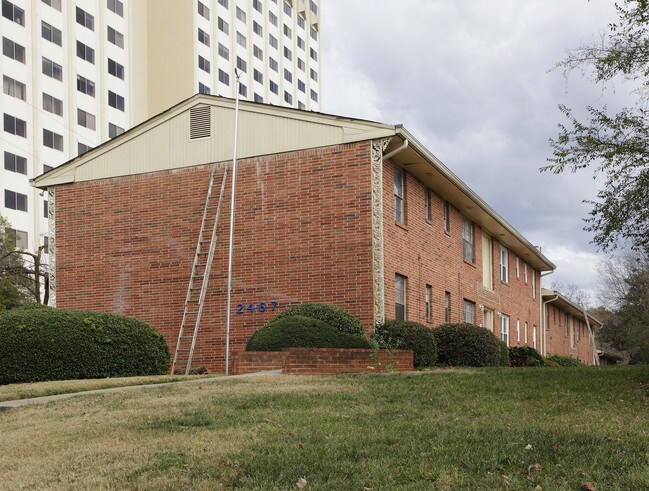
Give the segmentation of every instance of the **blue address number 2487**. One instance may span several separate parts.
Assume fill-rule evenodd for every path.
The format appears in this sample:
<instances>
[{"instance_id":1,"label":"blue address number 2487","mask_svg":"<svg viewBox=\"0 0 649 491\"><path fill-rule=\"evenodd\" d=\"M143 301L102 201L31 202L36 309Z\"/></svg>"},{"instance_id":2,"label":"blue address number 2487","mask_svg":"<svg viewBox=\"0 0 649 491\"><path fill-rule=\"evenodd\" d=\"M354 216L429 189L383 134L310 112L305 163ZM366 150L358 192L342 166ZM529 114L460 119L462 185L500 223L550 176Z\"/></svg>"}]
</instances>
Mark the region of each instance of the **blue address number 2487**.
<instances>
[{"instance_id":1,"label":"blue address number 2487","mask_svg":"<svg viewBox=\"0 0 649 491\"><path fill-rule=\"evenodd\" d=\"M262 302L257 303L259 304L251 303L246 307L243 303L238 303L236 314L244 314L246 310L252 313L258 312L262 313L268 311L273 312L279 305L279 303L275 301L268 302L270 303Z\"/></svg>"}]
</instances>

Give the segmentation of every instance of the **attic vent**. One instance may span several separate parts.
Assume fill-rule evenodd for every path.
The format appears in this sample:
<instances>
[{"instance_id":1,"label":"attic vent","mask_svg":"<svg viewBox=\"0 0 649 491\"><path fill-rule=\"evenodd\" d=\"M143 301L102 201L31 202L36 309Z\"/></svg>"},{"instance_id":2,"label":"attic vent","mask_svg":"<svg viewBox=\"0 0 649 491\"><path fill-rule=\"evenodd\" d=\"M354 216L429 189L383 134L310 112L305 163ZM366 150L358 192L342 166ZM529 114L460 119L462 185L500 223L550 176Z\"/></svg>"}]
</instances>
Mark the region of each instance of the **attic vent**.
<instances>
[{"instance_id":1,"label":"attic vent","mask_svg":"<svg viewBox=\"0 0 649 491\"><path fill-rule=\"evenodd\" d=\"M211 132L210 106L199 106L190 109L190 139L195 139L209 137Z\"/></svg>"}]
</instances>

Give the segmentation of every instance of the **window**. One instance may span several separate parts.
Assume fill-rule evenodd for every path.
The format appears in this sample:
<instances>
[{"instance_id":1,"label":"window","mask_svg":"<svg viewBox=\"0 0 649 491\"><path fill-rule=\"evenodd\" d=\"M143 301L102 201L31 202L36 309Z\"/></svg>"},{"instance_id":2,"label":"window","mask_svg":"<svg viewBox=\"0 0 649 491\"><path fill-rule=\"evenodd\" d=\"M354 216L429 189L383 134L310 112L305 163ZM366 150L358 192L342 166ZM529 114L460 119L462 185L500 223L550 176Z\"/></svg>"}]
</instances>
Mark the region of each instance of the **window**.
<instances>
[{"instance_id":1,"label":"window","mask_svg":"<svg viewBox=\"0 0 649 491\"><path fill-rule=\"evenodd\" d=\"M463 217L462 233L463 253L463 259L471 263L475 263L474 242L474 226L473 222Z\"/></svg>"},{"instance_id":2,"label":"window","mask_svg":"<svg viewBox=\"0 0 649 491\"><path fill-rule=\"evenodd\" d=\"M318 13L318 7L316 3L312 0L310 0L309 5L310 3L310 9L316 16Z\"/></svg>"},{"instance_id":3,"label":"window","mask_svg":"<svg viewBox=\"0 0 649 491\"><path fill-rule=\"evenodd\" d=\"M224 84L229 86L229 74L220 69L218 71L218 78L220 82Z\"/></svg>"},{"instance_id":4,"label":"window","mask_svg":"<svg viewBox=\"0 0 649 491\"><path fill-rule=\"evenodd\" d=\"M94 31L94 16L90 14L78 7L76 7L76 22L81 25L93 31Z\"/></svg>"},{"instance_id":5,"label":"window","mask_svg":"<svg viewBox=\"0 0 649 491\"><path fill-rule=\"evenodd\" d=\"M278 72L278 62L274 59L271 56L269 59L269 66L273 71Z\"/></svg>"},{"instance_id":6,"label":"window","mask_svg":"<svg viewBox=\"0 0 649 491\"><path fill-rule=\"evenodd\" d=\"M78 155L81 155L92 149L92 147L88 145L78 142Z\"/></svg>"},{"instance_id":7,"label":"window","mask_svg":"<svg viewBox=\"0 0 649 491\"><path fill-rule=\"evenodd\" d=\"M256 93L254 93L254 102L261 103L265 102L264 101L262 96Z\"/></svg>"},{"instance_id":8,"label":"window","mask_svg":"<svg viewBox=\"0 0 649 491\"><path fill-rule=\"evenodd\" d=\"M5 190L4 194L5 198L5 207L10 209L27 212L27 195L8 190Z\"/></svg>"},{"instance_id":9,"label":"window","mask_svg":"<svg viewBox=\"0 0 649 491\"><path fill-rule=\"evenodd\" d=\"M302 80L298 80L297 83L298 90L304 93L306 92L306 84Z\"/></svg>"},{"instance_id":10,"label":"window","mask_svg":"<svg viewBox=\"0 0 649 491\"><path fill-rule=\"evenodd\" d=\"M247 72L247 62L241 58L237 56L237 68L243 72Z\"/></svg>"},{"instance_id":11,"label":"window","mask_svg":"<svg viewBox=\"0 0 649 491\"><path fill-rule=\"evenodd\" d=\"M501 245L500 248L500 280L503 282L508 283L508 250Z\"/></svg>"},{"instance_id":12,"label":"window","mask_svg":"<svg viewBox=\"0 0 649 491\"><path fill-rule=\"evenodd\" d=\"M88 128L92 130L96 130L96 120L95 116L81 109L77 109L78 115L77 121L78 120L78 125Z\"/></svg>"},{"instance_id":13,"label":"window","mask_svg":"<svg viewBox=\"0 0 649 491\"><path fill-rule=\"evenodd\" d=\"M269 83L270 91L275 94L277 95L278 93L278 85L274 82L271 80Z\"/></svg>"},{"instance_id":14,"label":"window","mask_svg":"<svg viewBox=\"0 0 649 491\"><path fill-rule=\"evenodd\" d=\"M220 56L226 60L229 60L229 49L220 43L218 43L218 52L219 56Z\"/></svg>"},{"instance_id":15,"label":"window","mask_svg":"<svg viewBox=\"0 0 649 491\"><path fill-rule=\"evenodd\" d=\"M77 56L82 59L87 61L90 63L94 64L95 59L94 54L94 49L87 46L79 41L75 44L77 45Z\"/></svg>"},{"instance_id":16,"label":"window","mask_svg":"<svg viewBox=\"0 0 649 491\"><path fill-rule=\"evenodd\" d=\"M564 337L568 337L569 332L568 331L568 316L566 312L564 315Z\"/></svg>"},{"instance_id":17,"label":"window","mask_svg":"<svg viewBox=\"0 0 649 491\"><path fill-rule=\"evenodd\" d=\"M25 63L25 48L18 44L7 38L3 37L3 54L8 57L22 63Z\"/></svg>"},{"instance_id":18,"label":"window","mask_svg":"<svg viewBox=\"0 0 649 491\"><path fill-rule=\"evenodd\" d=\"M450 204L448 201L444 201L443 208L443 214L444 232L448 234L450 234Z\"/></svg>"},{"instance_id":19,"label":"window","mask_svg":"<svg viewBox=\"0 0 649 491\"><path fill-rule=\"evenodd\" d=\"M242 32L237 31L236 36L236 43L245 48L246 48L247 45L247 41L246 36L241 33Z\"/></svg>"},{"instance_id":20,"label":"window","mask_svg":"<svg viewBox=\"0 0 649 491\"><path fill-rule=\"evenodd\" d=\"M224 33L229 35L229 25L225 20L220 17L218 17L217 24L218 29Z\"/></svg>"},{"instance_id":21,"label":"window","mask_svg":"<svg viewBox=\"0 0 649 491\"><path fill-rule=\"evenodd\" d=\"M259 83L263 83L263 74L259 71L256 69L254 69L253 76L254 80Z\"/></svg>"},{"instance_id":22,"label":"window","mask_svg":"<svg viewBox=\"0 0 649 491\"><path fill-rule=\"evenodd\" d=\"M239 84L239 94L243 97L247 97L247 86L243 84Z\"/></svg>"},{"instance_id":23,"label":"window","mask_svg":"<svg viewBox=\"0 0 649 491\"><path fill-rule=\"evenodd\" d=\"M494 322L493 324L494 315L494 311L489 309L485 309L483 314L484 318L484 327L490 331L491 332L493 332Z\"/></svg>"},{"instance_id":24,"label":"window","mask_svg":"<svg viewBox=\"0 0 649 491\"><path fill-rule=\"evenodd\" d=\"M203 17L208 20L210 19L210 13L209 8L199 1L198 4L198 13ZM227 9L227 4L226 7Z\"/></svg>"},{"instance_id":25,"label":"window","mask_svg":"<svg viewBox=\"0 0 649 491\"><path fill-rule=\"evenodd\" d=\"M62 116L63 114L63 101L60 100L48 94L43 93L43 109L49 112Z\"/></svg>"},{"instance_id":26,"label":"window","mask_svg":"<svg viewBox=\"0 0 649 491\"><path fill-rule=\"evenodd\" d=\"M524 324L524 344L527 344L528 342L528 324L526 321Z\"/></svg>"},{"instance_id":27,"label":"window","mask_svg":"<svg viewBox=\"0 0 649 491\"><path fill-rule=\"evenodd\" d=\"M108 98L109 106L113 107L121 111L124 111L125 107L125 98L111 91L108 91Z\"/></svg>"},{"instance_id":28,"label":"window","mask_svg":"<svg viewBox=\"0 0 649 491\"><path fill-rule=\"evenodd\" d=\"M4 169L9 171L27 175L27 162L26 158L4 151Z\"/></svg>"},{"instance_id":29,"label":"window","mask_svg":"<svg viewBox=\"0 0 649 491\"><path fill-rule=\"evenodd\" d=\"M451 319L451 296L450 292L445 292L444 301L445 323L449 323Z\"/></svg>"},{"instance_id":30,"label":"window","mask_svg":"<svg viewBox=\"0 0 649 491\"><path fill-rule=\"evenodd\" d=\"M517 340L516 338L517 343L520 343L521 339L520 332L520 320L517 319L516 324L516 334Z\"/></svg>"},{"instance_id":31,"label":"window","mask_svg":"<svg viewBox=\"0 0 649 491\"><path fill-rule=\"evenodd\" d=\"M298 36L297 39L297 45L299 49L305 50L306 46L304 39Z\"/></svg>"},{"instance_id":32,"label":"window","mask_svg":"<svg viewBox=\"0 0 649 491\"><path fill-rule=\"evenodd\" d=\"M310 48L310 57L315 61L317 61L318 57L317 52L314 48Z\"/></svg>"},{"instance_id":33,"label":"window","mask_svg":"<svg viewBox=\"0 0 649 491\"><path fill-rule=\"evenodd\" d=\"M493 290L493 260L492 237L483 230L482 233L482 272L483 286L489 290Z\"/></svg>"},{"instance_id":34,"label":"window","mask_svg":"<svg viewBox=\"0 0 649 491\"><path fill-rule=\"evenodd\" d=\"M290 16L292 15L292 8L290 4L286 2L284 2L283 7L284 13Z\"/></svg>"},{"instance_id":35,"label":"window","mask_svg":"<svg viewBox=\"0 0 649 491\"><path fill-rule=\"evenodd\" d=\"M317 41L318 37L318 33L316 29L312 26L310 28L310 35L313 40Z\"/></svg>"},{"instance_id":36,"label":"window","mask_svg":"<svg viewBox=\"0 0 649 491\"><path fill-rule=\"evenodd\" d=\"M61 11L61 0L42 0L42 2L51 7L59 11Z\"/></svg>"},{"instance_id":37,"label":"window","mask_svg":"<svg viewBox=\"0 0 649 491\"><path fill-rule=\"evenodd\" d=\"M26 121L20 119L5 113L4 116L4 131L8 133L26 138L27 134L26 129Z\"/></svg>"},{"instance_id":38,"label":"window","mask_svg":"<svg viewBox=\"0 0 649 491\"><path fill-rule=\"evenodd\" d=\"M501 340L507 344L508 347L509 345L509 318L507 315L501 314Z\"/></svg>"},{"instance_id":39,"label":"window","mask_svg":"<svg viewBox=\"0 0 649 491\"><path fill-rule=\"evenodd\" d=\"M45 164L43 164L43 173L45 173L50 171L54 168L51 166L49 166Z\"/></svg>"},{"instance_id":40,"label":"window","mask_svg":"<svg viewBox=\"0 0 649 491\"><path fill-rule=\"evenodd\" d=\"M297 18L297 23L300 28L304 29L305 27L305 18L303 13L298 13Z\"/></svg>"},{"instance_id":41,"label":"window","mask_svg":"<svg viewBox=\"0 0 649 491\"><path fill-rule=\"evenodd\" d=\"M256 22L253 22L253 32L258 35L261 36L263 36L263 30L261 26L261 25Z\"/></svg>"},{"instance_id":42,"label":"window","mask_svg":"<svg viewBox=\"0 0 649 491\"><path fill-rule=\"evenodd\" d=\"M271 34L269 34L269 43L273 48L278 49L278 40Z\"/></svg>"},{"instance_id":43,"label":"window","mask_svg":"<svg viewBox=\"0 0 649 491\"><path fill-rule=\"evenodd\" d=\"M284 99L286 103L291 105L293 102L293 96L287 91L285 91L284 94Z\"/></svg>"},{"instance_id":44,"label":"window","mask_svg":"<svg viewBox=\"0 0 649 491\"><path fill-rule=\"evenodd\" d=\"M475 324L475 303L469 300L464 299L464 322L466 323Z\"/></svg>"},{"instance_id":45,"label":"window","mask_svg":"<svg viewBox=\"0 0 649 491\"><path fill-rule=\"evenodd\" d=\"M424 216L426 221L430 221L432 217L431 212L431 192L430 188L426 187L424 190Z\"/></svg>"},{"instance_id":46,"label":"window","mask_svg":"<svg viewBox=\"0 0 649 491\"><path fill-rule=\"evenodd\" d=\"M236 9L236 16L241 22L246 23L246 12L241 9L241 8L237 6Z\"/></svg>"},{"instance_id":47,"label":"window","mask_svg":"<svg viewBox=\"0 0 649 491\"><path fill-rule=\"evenodd\" d=\"M533 325L532 334L532 338L533 348L536 349L537 349L537 326L535 325Z\"/></svg>"},{"instance_id":48,"label":"window","mask_svg":"<svg viewBox=\"0 0 649 491\"><path fill-rule=\"evenodd\" d=\"M432 286L428 285L426 285L425 294L425 314L426 320L430 321L432 317L431 299L432 295Z\"/></svg>"},{"instance_id":49,"label":"window","mask_svg":"<svg viewBox=\"0 0 649 491\"><path fill-rule=\"evenodd\" d=\"M201 29L199 27L198 32L198 41L205 45L209 47L210 45L210 35Z\"/></svg>"},{"instance_id":50,"label":"window","mask_svg":"<svg viewBox=\"0 0 649 491\"><path fill-rule=\"evenodd\" d=\"M526 285L528 282L528 276L527 263L524 263L524 281Z\"/></svg>"},{"instance_id":51,"label":"window","mask_svg":"<svg viewBox=\"0 0 649 491\"><path fill-rule=\"evenodd\" d=\"M290 28L290 27L285 24L284 24L283 28L283 32L285 36L287 36L290 40L292 37L292 32Z\"/></svg>"},{"instance_id":52,"label":"window","mask_svg":"<svg viewBox=\"0 0 649 491\"><path fill-rule=\"evenodd\" d=\"M20 249L28 249L28 234L26 231L22 231L9 228L5 228L6 232L7 239L13 247Z\"/></svg>"},{"instance_id":53,"label":"window","mask_svg":"<svg viewBox=\"0 0 649 491\"><path fill-rule=\"evenodd\" d=\"M47 40L59 46L62 46L62 32L58 29L43 21L42 22L42 37Z\"/></svg>"},{"instance_id":54,"label":"window","mask_svg":"<svg viewBox=\"0 0 649 491\"><path fill-rule=\"evenodd\" d=\"M118 0L108 0L107 3L108 9L116 14L121 17L123 17L123 13L124 7L122 1Z\"/></svg>"},{"instance_id":55,"label":"window","mask_svg":"<svg viewBox=\"0 0 649 491\"><path fill-rule=\"evenodd\" d=\"M25 19L24 10L16 6L7 0L2 0L2 16L22 26L24 26Z\"/></svg>"},{"instance_id":56,"label":"window","mask_svg":"<svg viewBox=\"0 0 649 491\"><path fill-rule=\"evenodd\" d=\"M532 281L532 294L534 300L536 297L536 287L535 283L536 273L534 269L532 267L531 271Z\"/></svg>"},{"instance_id":57,"label":"window","mask_svg":"<svg viewBox=\"0 0 649 491\"><path fill-rule=\"evenodd\" d=\"M199 55L198 58L198 65L200 69L208 73L210 73L210 62L206 59Z\"/></svg>"},{"instance_id":58,"label":"window","mask_svg":"<svg viewBox=\"0 0 649 491\"><path fill-rule=\"evenodd\" d=\"M253 0L253 8L259 12L262 13L262 5L260 0Z\"/></svg>"},{"instance_id":59,"label":"window","mask_svg":"<svg viewBox=\"0 0 649 491\"><path fill-rule=\"evenodd\" d=\"M515 258L515 269L516 279L519 279L520 277L519 257L517 255Z\"/></svg>"},{"instance_id":60,"label":"window","mask_svg":"<svg viewBox=\"0 0 649 491\"><path fill-rule=\"evenodd\" d=\"M112 43L121 48L124 48L124 35L112 28L112 27L108 26L107 31L107 35L108 41Z\"/></svg>"},{"instance_id":61,"label":"window","mask_svg":"<svg viewBox=\"0 0 649 491\"><path fill-rule=\"evenodd\" d=\"M8 95L22 100L26 100L26 85L22 83L7 76L3 76L3 92Z\"/></svg>"},{"instance_id":62,"label":"window","mask_svg":"<svg viewBox=\"0 0 649 491\"><path fill-rule=\"evenodd\" d=\"M284 79L289 82L292 82L292 74L289 70L285 68L284 71Z\"/></svg>"},{"instance_id":63,"label":"window","mask_svg":"<svg viewBox=\"0 0 649 491\"><path fill-rule=\"evenodd\" d=\"M63 136L46 129L43 129L43 142L44 146L51 148L56 150L63 151Z\"/></svg>"},{"instance_id":64,"label":"window","mask_svg":"<svg viewBox=\"0 0 649 491\"><path fill-rule=\"evenodd\" d=\"M211 89L207 86L204 84L199 82L198 92L202 94L209 94L211 93Z\"/></svg>"},{"instance_id":65,"label":"window","mask_svg":"<svg viewBox=\"0 0 649 491\"><path fill-rule=\"evenodd\" d=\"M278 24L278 18L273 12L269 12L269 20L272 25L277 26Z\"/></svg>"},{"instance_id":66,"label":"window","mask_svg":"<svg viewBox=\"0 0 649 491\"><path fill-rule=\"evenodd\" d=\"M218 3L224 7L225 9L229 8L229 4L228 0L218 0ZM209 16L208 17L209 19Z\"/></svg>"},{"instance_id":67,"label":"window","mask_svg":"<svg viewBox=\"0 0 649 491\"><path fill-rule=\"evenodd\" d=\"M310 78L316 82L318 81L318 74L314 69L310 69Z\"/></svg>"},{"instance_id":68,"label":"window","mask_svg":"<svg viewBox=\"0 0 649 491\"><path fill-rule=\"evenodd\" d=\"M405 224L405 213L404 190L404 171L399 167L395 166L394 173L394 214L395 222L402 224Z\"/></svg>"},{"instance_id":69,"label":"window","mask_svg":"<svg viewBox=\"0 0 649 491\"><path fill-rule=\"evenodd\" d=\"M52 61L47 58L43 57L42 60L42 73L45 75L60 81L62 81L62 66Z\"/></svg>"},{"instance_id":70,"label":"window","mask_svg":"<svg viewBox=\"0 0 649 491\"><path fill-rule=\"evenodd\" d=\"M43 246L43 254L49 254L49 238L48 236L44 236L43 239L44 239Z\"/></svg>"},{"instance_id":71,"label":"window","mask_svg":"<svg viewBox=\"0 0 649 491\"><path fill-rule=\"evenodd\" d=\"M124 80L124 66L109 58L108 61L108 73L120 79Z\"/></svg>"},{"instance_id":72,"label":"window","mask_svg":"<svg viewBox=\"0 0 649 491\"><path fill-rule=\"evenodd\" d=\"M284 57L290 61L292 61L292 54L291 50L287 47L284 47Z\"/></svg>"},{"instance_id":73,"label":"window","mask_svg":"<svg viewBox=\"0 0 649 491\"><path fill-rule=\"evenodd\" d=\"M47 201L43 201L43 216L44 218L48 218L48 201L46 200Z\"/></svg>"},{"instance_id":74,"label":"window","mask_svg":"<svg viewBox=\"0 0 649 491\"><path fill-rule=\"evenodd\" d=\"M395 320L406 320L406 290L407 278L401 275L397 274L395 276Z\"/></svg>"},{"instance_id":75,"label":"window","mask_svg":"<svg viewBox=\"0 0 649 491\"><path fill-rule=\"evenodd\" d=\"M96 96L95 95L95 83L79 75L77 77L77 90L92 97Z\"/></svg>"},{"instance_id":76,"label":"window","mask_svg":"<svg viewBox=\"0 0 649 491\"><path fill-rule=\"evenodd\" d=\"M253 56L257 58L262 61L263 61L263 50L259 47L257 45L253 45Z\"/></svg>"},{"instance_id":77,"label":"window","mask_svg":"<svg viewBox=\"0 0 649 491\"><path fill-rule=\"evenodd\" d=\"M305 104L301 101L298 101L298 109L303 110L307 109L306 108Z\"/></svg>"},{"instance_id":78,"label":"window","mask_svg":"<svg viewBox=\"0 0 649 491\"><path fill-rule=\"evenodd\" d=\"M111 123L109 123L109 138L113 138L121 134L125 131L124 129L118 126Z\"/></svg>"},{"instance_id":79,"label":"window","mask_svg":"<svg viewBox=\"0 0 649 491\"><path fill-rule=\"evenodd\" d=\"M316 91L312 89L310 91L310 96L313 101L317 102L318 100L318 95Z\"/></svg>"}]
</instances>

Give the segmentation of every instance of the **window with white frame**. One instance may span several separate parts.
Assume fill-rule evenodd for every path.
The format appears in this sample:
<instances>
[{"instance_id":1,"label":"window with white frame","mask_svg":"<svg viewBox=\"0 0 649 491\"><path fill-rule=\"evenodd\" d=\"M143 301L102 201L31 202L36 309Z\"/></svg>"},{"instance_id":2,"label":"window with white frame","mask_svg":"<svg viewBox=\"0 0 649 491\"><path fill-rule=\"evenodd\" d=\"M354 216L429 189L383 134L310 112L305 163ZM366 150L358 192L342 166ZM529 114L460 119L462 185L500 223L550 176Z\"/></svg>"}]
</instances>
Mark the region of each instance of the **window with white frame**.
<instances>
[{"instance_id":1,"label":"window with white frame","mask_svg":"<svg viewBox=\"0 0 649 491\"><path fill-rule=\"evenodd\" d=\"M463 315L465 323L475 324L475 302L469 301L471 300L464 299L463 308Z\"/></svg>"},{"instance_id":2,"label":"window with white frame","mask_svg":"<svg viewBox=\"0 0 649 491\"><path fill-rule=\"evenodd\" d=\"M524 344L526 344L527 346L528 340L528 322L525 322L524 325Z\"/></svg>"},{"instance_id":3,"label":"window with white frame","mask_svg":"<svg viewBox=\"0 0 649 491\"><path fill-rule=\"evenodd\" d=\"M25 17L24 10L17 6L7 0L2 0L2 16L22 26L26 25L25 24Z\"/></svg>"},{"instance_id":4,"label":"window with white frame","mask_svg":"<svg viewBox=\"0 0 649 491\"><path fill-rule=\"evenodd\" d=\"M397 274L395 276L395 320L406 320L406 293L407 277Z\"/></svg>"},{"instance_id":5,"label":"window with white frame","mask_svg":"<svg viewBox=\"0 0 649 491\"><path fill-rule=\"evenodd\" d=\"M425 294L425 314L426 320L430 321L432 317L432 308L431 304L432 292L432 286L428 285L426 285Z\"/></svg>"},{"instance_id":6,"label":"window with white frame","mask_svg":"<svg viewBox=\"0 0 649 491\"><path fill-rule=\"evenodd\" d=\"M537 349L537 326L535 325L533 325L532 334L532 344L534 349Z\"/></svg>"},{"instance_id":7,"label":"window with white frame","mask_svg":"<svg viewBox=\"0 0 649 491\"><path fill-rule=\"evenodd\" d=\"M425 187L424 192L424 212L425 220L427 221L431 221L432 217L431 206L432 192L430 188L429 187Z\"/></svg>"},{"instance_id":8,"label":"window with white frame","mask_svg":"<svg viewBox=\"0 0 649 491\"><path fill-rule=\"evenodd\" d=\"M534 268L531 268L532 288L532 293L533 299L536 299L536 272Z\"/></svg>"},{"instance_id":9,"label":"window with white frame","mask_svg":"<svg viewBox=\"0 0 649 491\"><path fill-rule=\"evenodd\" d=\"M448 201L444 201L443 210L443 214L444 232L448 234L450 233L450 204Z\"/></svg>"},{"instance_id":10,"label":"window with white frame","mask_svg":"<svg viewBox=\"0 0 649 491\"><path fill-rule=\"evenodd\" d=\"M404 171L399 167L395 166L394 171L394 216L396 223L405 224L405 210L404 187Z\"/></svg>"},{"instance_id":11,"label":"window with white frame","mask_svg":"<svg viewBox=\"0 0 649 491\"><path fill-rule=\"evenodd\" d=\"M451 296L450 292L445 292L444 301L444 308L445 322L449 324L451 317Z\"/></svg>"},{"instance_id":12,"label":"window with white frame","mask_svg":"<svg viewBox=\"0 0 649 491\"><path fill-rule=\"evenodd\" d=\"M524 281L526 285L528 282L528 272L527 263L524 263L524 269L523 267L524 275Z\"/></svg>"},{"instance_id":13,"label":"window with white frame","mask_svg":"<svg viewBox=\"0 0 649 491\"><path fill-rule=\"evenodd\" d=\"M26 100L26 84L18 81L3 74L3 93L8 95L22 100Z\"/></svg>"},{"instance_id":14,"label":"window with white frame","mask_svg":"<svg viewBox=\"0 0 649 491\"><path fill-rule=\"evenodd\" d=\"M517 343L520 343L521 339L520 326L520 321L521 320L517 319L516 324L516 334L517 340L516 338Z\"/></svg>"},{"instance_id":15,"label":"window with white frame","mask_svg":"<svg viewBox=\"0 0 649 491\"><path fill-rule=\"evenodd\" d=\"M520 267L519 263L520 261L518 256L516 256L515 261L515 269L516 279L519 279L520 277Z\"/></svg>"},{"instance_id":16,"label":"window with white frame","mask_svg":"<svg viewBox=\"0 0 649 491\"><path fill-rule=\"evenodd\" d=\"M493 322L494 316L494 311L490 309L485 309L483 314L484 318L484 327L490 331L493 332L493 328L494 326Z\"/></svg>"},{"instance_id":17,"label":"window with white frame","mask_svg":"<svg viewBox=\"0 0 649 491\"><path fill-rule=\"evenodd\" d=\"M47 76L57 80L62 81L62 66L52 61L47 58L43 57L42 60L42 73Z\"/></svg>"},{"instance_id":18,"label":"window with white frame","mask_svg":"<svg viewBox=\"0 0 649 491\"><path fill-rule=\"evenodd\" d=\"M503 282L508 283L508 250L504 246L500 245L500 280Z\"/></svg>"},{"instance_id":19,"label":"window with white frame","mask_svg":"<svg viewBox=\"0 0 649 491\"><path fill-rule=\"evenodd\" d=\"M474 228L474 223L465 217L463 217L462 239L463 249L463 259L471 263L475 263Z\"/></svg>"},{"instance_id":20,"label":"window with white frame","mask_svg":"<svg viewBox=\"0 0 649 491\"><path fill-rule=\"evenodd\" d=\"M500 320L501 319L500 325L501 323L501 340L507 344L508 347L509 345L509 316L505 315L506 314L501 314Z\"/></svg>"}]
</instances>

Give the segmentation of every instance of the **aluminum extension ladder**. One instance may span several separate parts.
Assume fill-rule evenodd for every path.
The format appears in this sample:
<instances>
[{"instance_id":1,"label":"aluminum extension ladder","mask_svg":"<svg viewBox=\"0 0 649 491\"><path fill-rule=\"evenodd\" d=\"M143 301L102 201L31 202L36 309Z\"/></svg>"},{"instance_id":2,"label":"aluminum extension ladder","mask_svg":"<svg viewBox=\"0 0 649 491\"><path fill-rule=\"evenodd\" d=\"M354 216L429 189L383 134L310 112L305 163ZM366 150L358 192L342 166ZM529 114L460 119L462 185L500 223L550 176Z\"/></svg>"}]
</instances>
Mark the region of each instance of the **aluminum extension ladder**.
<instances>
[{"instance_id":1,"label":"aluminum extension ladder","mask_svg":"<svg viewBox=\"0 0 649 491\"><path fill-rule=\"evenodd\" d=\"M184 311L177 342L170 374L175 374L176 365L181 366L185 363L185 376L190 373L204 302L206 296L208 283L216 246L216 234L228 171L228 165L226 165L223 174L217 206L213 206L213 189L217 170L216 166L212 171L203 213L199 236L184 307ZM184 334L188 327L192 331L188 334ZM209 232L211 225L211 234L206 236Z\"/></svg>"}]
</instances>

